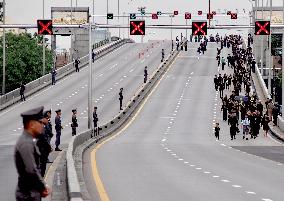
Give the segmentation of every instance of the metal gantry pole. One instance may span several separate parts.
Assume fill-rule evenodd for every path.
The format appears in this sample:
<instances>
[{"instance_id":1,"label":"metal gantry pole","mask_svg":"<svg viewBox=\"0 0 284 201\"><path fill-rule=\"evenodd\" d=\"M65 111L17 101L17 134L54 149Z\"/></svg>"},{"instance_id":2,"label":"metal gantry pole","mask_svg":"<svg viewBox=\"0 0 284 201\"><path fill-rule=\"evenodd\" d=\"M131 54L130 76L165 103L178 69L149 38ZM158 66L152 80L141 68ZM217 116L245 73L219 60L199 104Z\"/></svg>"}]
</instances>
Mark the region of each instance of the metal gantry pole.
<instances>
[{"instance_id":1,"label":"metal gantry pole","mask_svg":"<svg viewBox=\"0 0 284 201\"><path fill-rule=\"evenodd\" d=\"M171 40L173 40L172 37L172 27L171 30ZM172 25L172 15L170 16L171 18L171 27Z\"/></svg>"},{"instance_id":2,"label":"metal gantry pole","mask_svg":"<svg viewBox=\"0 0 284 201\"><path fill-rule=\"evenodd\" d=\"M93 129L92 126L93 126L92 121L92 30L91 17L89 17L89 69L88 86L88 129Z\"/></svg>"},{"instance_id":3,"label":"metal gantry pole","mask_svg":"<svg viewBox=\"0 0 284 201\"><path fill-rule=\"evenodd\" d=\"M45 73L45 65L46 61L45 63L46 58L44 57L46 57L45 52L45 39L44 35L42 35L43 39L42 37L43 41L43 61L42 59L43 65L42 74L44 77ZM44 12L45 8L45 0L43 0L43 19L45 19L45 10Z\"/></svg>"},{"instance_id":4,"label":"metal gantry pole","mask_svg":"<svg viewBox=\"0 0 284 201\"><path fill-rule=\"evenodd\" d=\"M2 91L3 96L5 94L6 76L6 41L5 32L5 28L3 28L3 42L2 40L3 44L3 76ZM5 24L5 9L6 5L5 4L5 0L3 0L3 24Z\"/></svg>"},{"instance_id":5,"label":"metal gantry pole","mask_svg":"<svg viewBox=\"0 0 284 201\"><path fill-rule=\"evenodd\" d=\"M188 29L186 29L186 41L188 38ZM186 19L186 27L188 24L188 19Z\"/></svg>"},{"instance_id":6,"label":"metal gantry pole","mask_svg":"<svg viewBox=\"0 0 284 201\"><path fill-rule=\"evenodd\" d=\"M264 42L265 36L261 36L261 75L263 75L263 63L264 57L263 59L264 55ZM264 0L262 0L262 21L264 17L264 14L263 7L264 5L263 4Z\"/></svg>"},{"instance_id":7,"label":"metal gantry pole","mask_svg":"<svg viewBox=\"0 0 284 201\"><path fill-rule=\"evenodd\" d=\"M118 25L120 21L119 17L120 13L120 1L118 0ZM120 27L119 30L119 39L121 37L120 32Z\"/></svg>"},{"instance_id":8,"label":"metal gantry pole","mask_svg":"<svg viewBox=\"0 0 284 201\"><path fill-rule=\"evenodd\" d=\"M107 5L107 15L109 11L109 0L106 1ZM108 17L107 19L107 25L108 23Z\"/></svg>"},{"instance_id":9,"label":"metal gantry pole","mask_svg":"<svg viewBox=\"0 0 284 201\"><path fill-rule=\"evenodd\" d=\"M284 79L283 81L284 77L284 70L283 66L284 62L283 58L284 60L284 55L283 51L284 47L284 31L283 29L282 38L282 118L284 118L284 111L283 107L284 103ZM284 21L283 22L284 24Z\"/></svg>"},{"instance_id":10,"label":"metal gantry pole","mask_svg":"<svg viewBox=\"0 0 284 201\"><path fill-rule=\"evenodd\" d=\"M271 40L272 36L271 38L272 33L270 33L269 38L269 46L268 51L269 67L268 71L269 69L268 80L268 89L270 96L271 94L271 71L272 61L271 48L272 50L271 45ZM270 0L270 22L272 19L272 0Z\"/></svg>"}]
</instances>

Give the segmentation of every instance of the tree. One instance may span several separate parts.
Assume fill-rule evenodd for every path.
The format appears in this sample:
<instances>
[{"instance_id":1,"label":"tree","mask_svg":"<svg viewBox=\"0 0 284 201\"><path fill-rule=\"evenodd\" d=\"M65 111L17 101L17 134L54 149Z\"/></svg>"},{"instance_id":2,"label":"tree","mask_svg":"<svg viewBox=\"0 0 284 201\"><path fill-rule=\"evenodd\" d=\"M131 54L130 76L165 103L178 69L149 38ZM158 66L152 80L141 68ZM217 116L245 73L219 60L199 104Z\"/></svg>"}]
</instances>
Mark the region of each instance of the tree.
<instances>
[{"instance_id":1,"label":"tree","mask_svg":"<svg viewBox=\"0 0 284 201\"><path fill-rule=\"evenodd\" d=\"M42 45L43 37L36 34L33 37L30 33L15 34L11 32L6 33L6 93L15 89L19 87L22 82L26 84L42 76L42 60L43 50ZM53 60L51 51L46 47L46 73L49 73L52 67ZM3 51L2 42L3 38L1 36L0 43L0 74L1 82L0 86L2 89L3 67Z\"/></svg>"}]
</instances>

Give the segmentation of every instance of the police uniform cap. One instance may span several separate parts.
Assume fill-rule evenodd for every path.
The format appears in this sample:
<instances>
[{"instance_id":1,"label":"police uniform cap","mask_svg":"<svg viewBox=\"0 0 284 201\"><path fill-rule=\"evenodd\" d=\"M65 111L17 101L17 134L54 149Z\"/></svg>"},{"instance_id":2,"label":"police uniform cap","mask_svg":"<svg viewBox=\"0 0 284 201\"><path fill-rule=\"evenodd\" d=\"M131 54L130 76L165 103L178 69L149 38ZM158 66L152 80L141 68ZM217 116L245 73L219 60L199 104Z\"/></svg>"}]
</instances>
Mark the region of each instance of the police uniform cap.
<instances>
[{"instance_id":1,"label":"police uniform cap","mask_svg":"<svg viewBox=\"0 0 284 201\"><path fill-rule=\"evenodd\" d=\"M61 109L59 109L54 112L58 113L61 112Z\"/></svg>"},{"instance_id":2,"label":"police uniform cap","mask_svg":"<svg viewBox=\"0 0 284 201\"><path fill-rule=\"evenodd\" d=\"M43 112L43 116L44 118L48 117L48 113L51 113L51 110L48 110Z\"/></svg>"},{"instance_id":3,"label":"police uniform cap","mask_svg":"<svg viewBox=\"0 0 284 201\"><path fill-rule=\"evenodd\" d=\"M37 121L43 119L43 112L44 108L42 105L41 107L35 108L22 113L21 114L22 117L24 121L31 120L35 120Z\"/></svg>"}]
</instances>

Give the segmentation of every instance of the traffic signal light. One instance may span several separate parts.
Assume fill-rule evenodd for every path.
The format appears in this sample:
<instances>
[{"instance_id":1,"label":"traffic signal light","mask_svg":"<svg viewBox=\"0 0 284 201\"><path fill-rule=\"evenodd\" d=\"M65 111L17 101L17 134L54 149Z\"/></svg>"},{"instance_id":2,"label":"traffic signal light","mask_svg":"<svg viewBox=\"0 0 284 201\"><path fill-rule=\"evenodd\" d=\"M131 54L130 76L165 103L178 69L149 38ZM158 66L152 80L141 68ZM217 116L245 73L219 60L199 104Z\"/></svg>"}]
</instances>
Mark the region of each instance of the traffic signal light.
<instances>
[{"instance_id":1,"label":"traffic signal light","mask_svg":"<svg viewBox=\"0 0 284 201\"><path fill-rule=\"evenodd\" d=\"M213 14L212 13L208 13L207 15L207 19L213 19Z\"/></svg>"},{"instance_id":2,"label":"traffic signal light","mask_svg":"<svg viewBox=\"0 0 284 201\"><path fill-rule=\"evenodd\" d=\"M185 13L185 19L191 19L191 13L187 13L189 12Z\"/></svg>"},{"instance_id":3,"label":"traffic signal light","mask_svg":"<svg viewBox=\"0 0 284 201\"><path fill-rule=\"evenodd\" d=\"M237 19L237 13L231 13L231 19Z\"/></svg>"},{"instance_id":4,"label":"traffic signal light","mask_svg":"<svg viewBox=\"0 0 284 201\"><path fill-rule=\"evenodd\" d=\"M113 13L108 13L107 15L107 19L113 19Z\"/></svg>"},{"instance_id":5,"label":"traffic signal light","mask_svg":"<svg viewBox=\"0 0 284 201\"><path fill-rule=\"evenodd\" d=\"M53 34L52 29L52 20L37 20L37 24L38 32L39 35L51 35Z\"/></svg>"},{"instance_id":6,"label":"traffic signal light","mask_svg":"<svg viewBox=\"0 0 284 201\"><path fill-rule=\"evenodd\" d=\"M270 21L255 21L255 35L270 35Z\"/></svg>"},{"instance_id":7,"label":"traffic signal light","mask_svg":"<svg viewBox=\"0 0 284 201\"><path fill-rule=\"evenodd\" d=\"M162 12L161 11L157 11L157 15L162 15Z\"/></svg>"},{"instance_id":8,"label":"traffic signal light","mask_svg":"<svg viewBox=\"0 0 284 201\"><path fill-rule=\"evenodd\" d=\"M158 19L158 15L155 13L152 14L152 19Z\"/></svg>"},{"instance_id":9,"label":"traffic signal light","mask_svg":"<svg viewBox=\"0 0 284 201\"><path fill-rule=\"evenodd\" d=\"M198 15L202 15L202 11L198 11Z\"/></svg>"},{"instance_id":10,"label":"traffic signal light","mask_svg":"<svg viewBox=\"0 0 284 201\"><path fill-rule=\"evenodd\" d=\"M141 14L141 15L145 15L146 14L144 9L143 11L142 9Z\"/></svg>"},{"instance_id":11,"label":"traffic signal light","mask_svg":"<svg viewBox=\"0 0 284 201\"><path fill-rule=\"evenodd\" d=\"M207 21L195 21L197 22L192 22L192 35L207 35Z\"/></svg>"},{"instance_id":12,"label":"traffic signal light","mask_svg":"<svg viewBox=\"0 0 284 201\"><path fill-rule=\"evenodd\" d=\"M216 15L216 11L212 11L212 14L215 15Z\"/></svg>"},{"instance_id":13,"label":"traffic signal light","mask_svg":"<svg viewBox=\"0 0 284 201\"><path fill-rule=\"evenodd\" d=\"M178 15L178 11L174 11L174 15Z\"/></svg>"},{"instance_id":14,"label":"traffic signal light","mask_svg":"<svg viewBox=\"0 0 284 201\"><path fill-rule=\"evenodd\" d=\"M130 19L136 19L136 14L132 13L130 15Z\"/></svg>"},{"instance_id":15,"label":"traffic signal light","mask_svg":"<svg viewBox=\"0 0 284 201\"><path fill-rule=\"evenodd\" d=\"M145 35L145 21L130 21L130 35Z\"/></svg>"}]
</instances>

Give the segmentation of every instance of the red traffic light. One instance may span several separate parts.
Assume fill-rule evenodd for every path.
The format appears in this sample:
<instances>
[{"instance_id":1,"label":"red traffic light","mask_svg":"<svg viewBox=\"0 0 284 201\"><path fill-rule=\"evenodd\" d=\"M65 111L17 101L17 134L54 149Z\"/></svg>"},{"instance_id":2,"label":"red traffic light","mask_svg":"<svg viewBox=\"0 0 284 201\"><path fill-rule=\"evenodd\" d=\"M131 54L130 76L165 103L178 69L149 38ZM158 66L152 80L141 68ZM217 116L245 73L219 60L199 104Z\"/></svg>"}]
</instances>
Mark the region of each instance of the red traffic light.
<instances>
[{"instance_id":1,"label":"red traffic light","mask_svg":"<svg viewBox=\"0 0 284 201\"><path fill-rule=\"evenodd\" d=\"M202 15L202 11L198 11L198 15Z\"/></svg>"},{"instance_id":2,"label":"red traffic light","mask_svg":"<svg viewBox=\"0 0 284 201\"><path fill-rule=\"evenodd\" d=\"M237 19L237 13L231 13L231 19Z\"/></svg>"},{"instance_id":3,"label":"red traffic light","mask_svg":"<svg viewBox=\"0 0 284 201\"><path fill-rule=\"evenodd\" d=\"M152 19L158 19L158 15L155 13L152 14Z\"/></svg>"},{"instance_id":4,"label":"red traffic light","mask_svg":"<svg viewBox=\"0 0 284 201\"><path fill-rule=\"evenodd\" d=\"M145 21L130 21L130 35L145 35Z\"/></svg>"},{"instance_id":5,"label":"red traffic light","mask_svg":"<svg viewBox=\"0 0 284 201\"><path fill-rule=\"evenodd\" d=\"M52 27L52 20L37 20L38 34L43 35L51 35L53 34Z\"/></svg>"},{"instance_id":6,"label":"red traffic light","mask_svg":"<svg viewBox=\"0 0 284 201\"><path fill-rule=\"evenodd\" d=\"M270 21L255 21L255 35L270 35Z\"/></svg>"},{"instance_id":7,"label":"red traffic light","mask_svg":"<svg viewBox=\"0 0 284 201\"><path fill-rule=\"evenodd\" d=\"M192 35L207 35L207 21L199 21L197 22L192 22Z\"/></svg>"},{"instance_id":8,"label":"red traffic light","mask_svg":"<svg viewBox=\"0 0 284 201\"><path fill-rule=\"evenodd\" d=\"M178 15L178 11L174 11L174 15Z\"/></svg>"},{"instance_id":9,"label":"red traffic light","mask_svg":"<svg viewBox=\"0 0 284 201\"><path fill-rule=\"evenodd\" d=\"M191 19L191 13L185 13L185 19Z\"/></svg>"}]
</instances>

